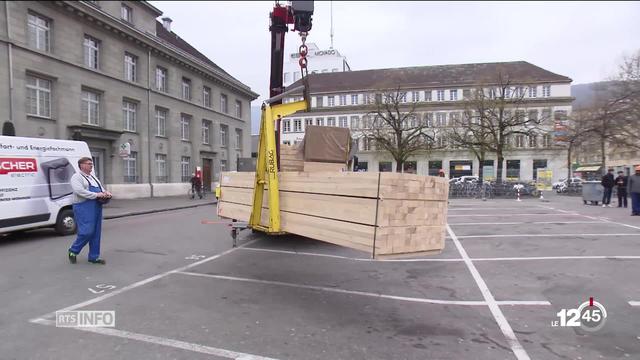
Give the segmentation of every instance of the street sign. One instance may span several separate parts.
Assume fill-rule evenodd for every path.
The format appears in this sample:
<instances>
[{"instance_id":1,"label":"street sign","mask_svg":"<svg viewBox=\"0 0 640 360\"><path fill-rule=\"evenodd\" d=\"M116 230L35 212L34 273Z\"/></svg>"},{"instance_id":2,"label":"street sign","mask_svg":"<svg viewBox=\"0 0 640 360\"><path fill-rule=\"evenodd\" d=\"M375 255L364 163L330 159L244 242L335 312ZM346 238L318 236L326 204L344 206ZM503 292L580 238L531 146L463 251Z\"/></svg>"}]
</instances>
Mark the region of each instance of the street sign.
<instances>
[{"instance_id":1,"label":"street sign","mask_svg":"<svg viewBox=\"0 0 640 360\"><path fill-rule=\"evenodd\" d=\"M126 158L130 156L131 152L130 143L127 142L120 145L119 150L119 156L123 158Z\"/></svg>"}]
</instances>

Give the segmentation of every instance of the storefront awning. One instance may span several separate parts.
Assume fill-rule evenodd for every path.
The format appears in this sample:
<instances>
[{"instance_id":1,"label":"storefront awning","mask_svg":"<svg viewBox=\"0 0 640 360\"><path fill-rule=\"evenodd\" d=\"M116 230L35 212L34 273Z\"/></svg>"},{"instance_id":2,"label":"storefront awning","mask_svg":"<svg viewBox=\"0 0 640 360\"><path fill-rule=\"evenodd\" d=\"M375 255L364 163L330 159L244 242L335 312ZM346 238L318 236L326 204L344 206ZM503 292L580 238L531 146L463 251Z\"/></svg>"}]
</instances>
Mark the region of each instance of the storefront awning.
<instances>
[{"instance_id":1,"label":"storefront awning","mask_svg":"<svg viewBox=\"0 0 640 360\"><path fill-rule=\"evenodd\" d=\"M577 172L595 172L600 171L601 167L602 166L583 166L585 167L580 167L575 170Z\"/></svg>"}]
</instances>

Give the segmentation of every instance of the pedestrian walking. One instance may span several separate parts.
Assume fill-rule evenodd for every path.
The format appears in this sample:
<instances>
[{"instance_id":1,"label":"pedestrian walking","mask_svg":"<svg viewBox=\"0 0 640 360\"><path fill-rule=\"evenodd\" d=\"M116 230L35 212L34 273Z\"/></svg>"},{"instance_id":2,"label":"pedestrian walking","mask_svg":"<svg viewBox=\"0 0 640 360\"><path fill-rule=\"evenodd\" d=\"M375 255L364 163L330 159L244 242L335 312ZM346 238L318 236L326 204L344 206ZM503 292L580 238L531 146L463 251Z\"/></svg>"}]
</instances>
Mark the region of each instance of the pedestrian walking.
<instances>
[{"instance_id":1,"label":"pedestrian walking","mask_svg":"<svg viewBox=\"0 0 640 360\"><path fill-rule=\"evenodd\" d=\"M628 177L628 185L627 190L631 197L632 207L632 216L640 216L640 165L635 167L635 174Z\"/></svg>"},{"instance_id":2,"label":"pedestrian walking","mask_svg":"<svg viewBox=\"0 0 640 360\"><path fill-rule=\"evenodd\" d=\"M602 177L601 183L604 188L603 198L602 203L602 207L611 207L610 204L612 193L613 188L615 184L613 175L614 171L611 167L607 174Z\"/></svg>"},{"instance_id":3,"label":"pedestrian walking","mask_svg":"<svg viewBox=\"0 0 640 360\"><path fill-rule=\"evenodd\" d=\"M202 182L199 176L198 176L194 173L192 173L191 182L192 193L191 198L194 199L197 194L201 200L203 196L202 193Z\"/></svg>"},{"instance_id":4,"label":"pedestrian walking","mask_svg":"<svg viewBox=\"0 0 640 360\"><path fill-rule=\"evenodd\" d=\"M622 171L618 171L618 176L615 180L616 187L617 191L618 203L618 207L622 207L624 204L624 208L627 208L628 204L627 197L627 178Z\"/></svg>"},{"instance_id":5,"label":"pedestrian walking","mask_svg":"<svg viewBox=\"0 0 640 360\"><path fill-rule=\"evenodd\" d=\"M77 227L77 238L68 250L68 258L71 263L76 263L77 256L86 244L89 244L88 262L96 264L106 264L105 260L100 257L101 226L102 220L102 205L110 200L113 195L109 192L104 190L102 185L98 179L91 174L93 167L93 162L91 158L87 157L83 157L78 161L78 165L80 172L73 175L71 179L71 183L74 193L73 207L74 217Z\"/></svg>"}]
</instances>

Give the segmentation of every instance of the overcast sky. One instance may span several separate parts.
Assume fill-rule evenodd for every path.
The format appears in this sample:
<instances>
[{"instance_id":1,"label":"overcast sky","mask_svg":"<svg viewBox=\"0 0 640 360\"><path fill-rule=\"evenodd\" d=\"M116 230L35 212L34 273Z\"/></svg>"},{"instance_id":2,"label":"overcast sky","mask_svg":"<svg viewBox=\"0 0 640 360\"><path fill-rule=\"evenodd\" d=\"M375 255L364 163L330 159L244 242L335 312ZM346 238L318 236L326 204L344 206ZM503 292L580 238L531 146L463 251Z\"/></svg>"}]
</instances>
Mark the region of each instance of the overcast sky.
<instances>
[{"instance_id":1,"label":"overcast sky","mask_svg":"<svg viewBox=\"0 0 640 360\"><path fill-rule=\"evenodd\" d=\"M365 1L353 2L333 1L334 48L346 56L352 70L414 66L524 60L556 73L572 78L574 84L603 80L612 75L622 57L640 49L640 2L499 2L429 2ZM207 2L165 1L150 2L174 20L171 29L228 72L261 95L260 101L267 95L270 59L270 40L268 16L274 1L244 2L222 1ZM315 1L313 28L308 37L308 42L315 42L321 49L330 48L330 1ZM286 35L287 54L296 51L300 43L298 34L291 32Z\"/></svg>"}]
</instances>

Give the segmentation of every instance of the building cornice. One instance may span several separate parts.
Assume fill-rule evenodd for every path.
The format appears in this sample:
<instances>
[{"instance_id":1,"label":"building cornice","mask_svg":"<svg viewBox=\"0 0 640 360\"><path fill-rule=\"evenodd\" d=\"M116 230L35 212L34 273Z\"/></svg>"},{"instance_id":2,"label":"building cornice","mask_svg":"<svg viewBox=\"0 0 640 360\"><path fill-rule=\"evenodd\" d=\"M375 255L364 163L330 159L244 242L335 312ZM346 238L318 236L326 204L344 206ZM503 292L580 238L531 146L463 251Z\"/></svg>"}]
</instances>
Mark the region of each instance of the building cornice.
<instances>
[{"instance_id":1,"label":"building cornice","mask_svg":"<svg viewBox=\"0 0 640 360\"><path fill-rule=\"evenodd\" d=\"M153 34L143 32L103 11L103 10L79 1L55 1L56 5L84 19L88 22L93 23L109 31L129 40L159 56L166 58L199 74L206 78L212 80L219 85L251 98L252 101L260 96L249 88L249 87L235 79L221 72L203 61L172 45L167 43Z\"/></svg>"}]
</instances>

